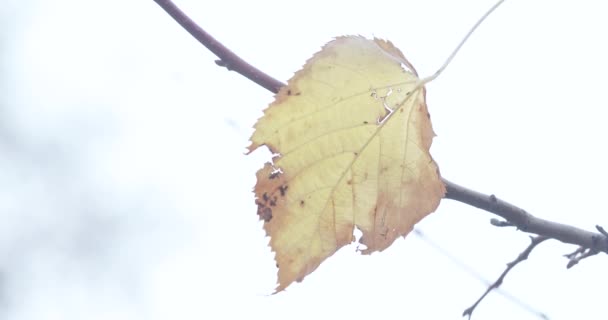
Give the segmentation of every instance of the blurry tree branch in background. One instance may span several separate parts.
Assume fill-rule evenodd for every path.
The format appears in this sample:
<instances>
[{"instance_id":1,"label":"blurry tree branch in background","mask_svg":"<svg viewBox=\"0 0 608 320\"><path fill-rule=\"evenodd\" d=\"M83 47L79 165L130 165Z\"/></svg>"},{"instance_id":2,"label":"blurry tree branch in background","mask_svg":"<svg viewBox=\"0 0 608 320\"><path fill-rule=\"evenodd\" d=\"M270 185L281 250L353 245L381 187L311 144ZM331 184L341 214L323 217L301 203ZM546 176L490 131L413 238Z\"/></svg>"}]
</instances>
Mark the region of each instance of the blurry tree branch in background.
<instances>
[{"instance_id":1,"label":"blurry tree branch in background","mask_svg":"<svg viewBox=\"0 0 608 320\"><path fill-rule=\"evenodd\" d=\"M522 209L498 198L494 195L488 195L468 189L443 178L447 191L445 198L461 202L494 214L504 219L504 221L492 220L492 224L499 227L514 227L524 232L539 235L532 239L532 244L525 249L515 261L511 262L501 276L496 280L473 306L465 310L464 315L471 315L474 308L490 291L498 287L508 272L517 264L526 259L532 250L541 242L548 239L555 239L564 243L576 245L580 248L571 254L565 255L569 260L567 266L571 267L583 259L601 252L608 253L608 235L601 226L595 226L599 232L593 232L536 217ZM177 22L195 38L218 57L216 64L241 74L262 87L276 94L284 84L254 67L239 57L206 32L169 0L153 0Z\"/></svg>"}]
</instances>

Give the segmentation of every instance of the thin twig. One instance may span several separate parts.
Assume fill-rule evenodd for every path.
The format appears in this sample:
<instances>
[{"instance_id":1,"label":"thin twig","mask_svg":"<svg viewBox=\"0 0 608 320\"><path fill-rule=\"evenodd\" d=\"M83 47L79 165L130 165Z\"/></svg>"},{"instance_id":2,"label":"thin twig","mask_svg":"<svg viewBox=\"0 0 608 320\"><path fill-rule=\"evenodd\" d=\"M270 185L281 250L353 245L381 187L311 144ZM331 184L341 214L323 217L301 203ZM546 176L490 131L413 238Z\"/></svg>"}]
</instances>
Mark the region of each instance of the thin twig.
<instances>
[{"instance_id":1,"label":"thin twig","mask_svg":"<svg viewBox=\"0 0 608 320\"><path fill-rule=\"evenodd\" d=\"M215 62L219 65L223 66L240 74L270 91L276 93L284 84L277 80L262 72L245 61L231 51L205 31L192 20L170 0L154 0L159 6L167 12L170 16L203 45L221 59Z\"/></svg>"},{"instance_id":2,"label":"thin twig","mask_svg":"<svg viewBox=\"0 0 608 320\"><path fill-rule=\"evenodd\" d=\"M608 238L608 233L602 226L598 225L596 225L596 229L603 235Z\"/></svg>"},{"instance_id":3,"label":"thin twig","mask_svg":"<svg viewBox=\"0 0 608 320\"><path fill-rule=\"evenodd\" d=\"M489 9L473 26L468 32L455 49L446 60L442 66L432 75L422 80L423 83L427 83L437 78L444 71L454 58L469 38L491 13L497 9L505 0L500 0Z\"/></svg>"},{"instance_id":4,"label":"thin twig","mask_svg":"<svg viewBox=\"0 0 608 320\"><path fill-rule=\"evenodd\" d=\"M414 228L413 232L416 235L429 245L446 257L453 263L468 273L486 286L490 286L493 284L488 280L486 279L470 266L446 250L426 236L419 228ZM542 312L509 293L507 291L496 288L498 293L517 306L541 319L547 319L547 316Z\"/></svg>"},{"instance_id":5,"label":"thin twig","mask_svg":"<svg viewBox=\"0 0 608 320\"><path fill-rule=\"evenodd\" d=\"M525 250L521 252L515 260L507 264L507 267L495 282L487 288L483 295L471 306L469 308L465 309L462 315L466 316L470 319L474 310L485 297L493 290L498 288L502 284L504 279L511 269L521 262L527 259L529 255L536 246L542 242L551 238L544 236L537 236L531 238L531 243ZM539 316L544 319L548 319L547 315L541 313Z\"/></svg>"},{"instance_id":6,"label":"thin twig","mask_svg":"<svg viewBox=\"0 0 608 320\"><path fill-rule=\"evenodd\" d=\"M588 248L582 247L578 247L575 251L569 254L563 255L569 259L569 260L566 267L569 269L576 265L582 260L589 257L593 256L599 253L598 251Z\"/></svg>"}]
</instances>

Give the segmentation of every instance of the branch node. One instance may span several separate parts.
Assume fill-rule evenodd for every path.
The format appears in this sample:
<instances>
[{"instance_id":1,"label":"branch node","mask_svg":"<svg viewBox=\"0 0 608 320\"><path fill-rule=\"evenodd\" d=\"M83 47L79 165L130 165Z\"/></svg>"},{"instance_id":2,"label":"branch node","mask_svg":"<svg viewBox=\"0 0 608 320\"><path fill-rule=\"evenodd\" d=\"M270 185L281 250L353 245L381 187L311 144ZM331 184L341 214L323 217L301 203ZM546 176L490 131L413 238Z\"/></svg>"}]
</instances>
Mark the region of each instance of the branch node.
<instances>
[{"instance_id":1,"label":"branch node","mask_svg":"<svg viewBox=\"0 0 608 320\"><path fill-rule=\"evenodd\" d=\"M608 238L608 233L602 226L598 225L596 225L596 228L598 231L599 232L607 238Z\"/></svg>"},{"instance_id":2,"label":"branch node","mask_svg":"<svg viewBox=\"0 0 608 320\"><path fill-rule=\"evenodd\" d=\"M497 197L493 194L492 193L489 197L490 202L493 203L497 203Z\"/></svg>"},{"instance_id":3,"label":"branch node","mask_svg":"<svg viewBox=\"0 0 608 320\"><path fill-rule=\"evenodd\" d=\"M228 63L223 60L219 59L215 60L216 65L226 68L229 71L233 71L233 70Z\"/></svg>"},{"instance_id":4,"label":"branch node","mask_svg":"<svg viewBox=\"0 0 608 320\"><path fill-rule=\"evenodd\" d=\"M490 221L491 224L497 227L512 227L516 225L514 223L505 220L501 220L494 218L493 217Z\"/></svg>"},{"instance_id":5,"label":"branch node","mask_svg":"<svg viewBox=\"0 0 608 320\"><path fill-rule=\"evenodd\" d=\"M591 256L593 256L599 253L599 251L595 249L582 247L578 247L576 250L571 253L563 255L570 260L567 262L566 268L569 269L576 265L582 260Z\"/></svg>"}]
</instances>

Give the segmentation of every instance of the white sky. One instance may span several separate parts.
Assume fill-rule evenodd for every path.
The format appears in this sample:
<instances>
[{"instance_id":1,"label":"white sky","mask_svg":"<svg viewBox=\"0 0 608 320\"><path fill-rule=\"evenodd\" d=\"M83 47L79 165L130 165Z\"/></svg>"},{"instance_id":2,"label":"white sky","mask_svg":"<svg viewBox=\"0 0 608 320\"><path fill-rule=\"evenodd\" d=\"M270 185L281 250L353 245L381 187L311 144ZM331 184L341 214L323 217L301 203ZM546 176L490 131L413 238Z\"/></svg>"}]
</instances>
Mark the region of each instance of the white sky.
<instances>
[{"instance_id":1,"label":"white sky","mask_svg":"<svg viewBox=\"0 0 608 320\"><path fill-rule=\"evenodd\" d=\"M0 291L5 319L230 319L234 318L297 319L331 318L338 319L455 319L485 291L485 286L440 252L413 235L396 241L388 251L361 257L352 245L339 251L303 281L272 297L276 271L253 201L254 174L269 155L263 152L243 156L253 125L273 95L235 73L215 66L215 58L151 1L6 1L1 17L0 149ZM506 1L475 33L443 75L427 87L428 104L437 136L431 150L445 178L485 193L493 193L541 217L591 229L597 224L606 224L605 182L608 178L605 76L608 72L605 7L598 1ZM287 1L181 1L175 1L200 25L249 62L284 82L322 45L337 35L358 34L388 38L400 48L423 77L433 73L493 1L447 0L295 2ZM564 255L576 248L549 241L535 250L530 259L511 272L503 287L514 296L555 319L588 318L605 313L606 255L594 257L567 271ZM489 225L490 214L447 200L419 226L433 241L492 281L528 243L526 234ZM475 319L539 319L498 294L492 293L473 314Z\"/></svg>"}]
</instances>

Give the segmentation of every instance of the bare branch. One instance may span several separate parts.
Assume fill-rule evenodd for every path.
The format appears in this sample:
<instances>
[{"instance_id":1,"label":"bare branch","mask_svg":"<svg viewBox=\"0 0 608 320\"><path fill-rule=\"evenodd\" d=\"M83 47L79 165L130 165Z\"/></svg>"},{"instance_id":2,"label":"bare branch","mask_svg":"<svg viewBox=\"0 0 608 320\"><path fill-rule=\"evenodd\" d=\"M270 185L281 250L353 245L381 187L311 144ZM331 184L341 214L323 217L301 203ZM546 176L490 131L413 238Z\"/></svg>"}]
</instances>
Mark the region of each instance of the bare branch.
<instances>
[{"instance_id":1,"label":"bare branch","mask_svg":"<svg viewBox=\"0 0 608 320\"><path fill-rule=\"evenodd\" d=\"M468 319L470 319L474 310L485 297L493 290L498 288L502 284L504 279L511 269L521 262L527 259L529 255L536 246L542 242L551 238L544 236L538 236L536 237L532 237L530 245L523 251L521 252L515 260L507 264L507 267L495 282L487 288L483 295L471 306L463 311L463 316L468 316ZM544 319L549 319L545 314L539 313L538 316Z\"/></svg>"},{"instance_id":2,"label":"bare branch","mask_svg":"<svg viewBox=\"0 0 608 320\"><path fill-rule=\"evenodd\" d=\"M608 233L602 226L596 225L596 229L603 235L608 238Z\"/></svg>"},{"instance_id":3,"label":"bare branch","mask_svg":"<svg viewBox=\"0 0 608 320\"><path fill-rule=\"evenodd\" d=\"M465 271L488 287L494 285L490 281L486 279L466 263L454 256L452 254L430 239L418 228L414 228L413 232L416 235L439 252L449 259L453 263ZM498 293L517 306L541 319L548 319L544 313L533 307L516 297L506 291L499 288L495 288L497 293Z\"/></svg>"},{"instance_id":4,"label":"bare branch","mask_svg":"<svg viewBox=\"0 0 608 320\"><path fill-rule=\"evenodd\" d=\"M222 44L201 28L182 11L170 0L153 0L163 9L178 23L195 38L208 49L221 59L216 61L217 64L242 75L259 85L276 94L284 84L262 72L248 63L232 52Z\"/></svg>"},{"instance_id":5,"label":"bare branch","mask_svg":"<svg viewBox=\"0 0 608 320\"><path fill-rule=\"evenodd\" d=\"M569 259L569 260L566 267L569 269L576 265L582 260L589 257L593 256L599 253L598 251L588 248L582 247L578 247L575 251L569 254L563 255Z\"/></svg>"},{"instance_id":6,"label":"bare branch","mask_svg":"<svg viewBox=\"0 0 608 320\"><path fill-rule=\"evenodd\" d=\"M569 244L573 244L600 252L608 253L608 238L602 234L588 231L571 226L535 217L524 210L513 205L498 198L494 195L487 195L471 190L448 181L444 179L447 191L445 198L458 201L498 215L517 228L522 231L549 237Z\"/></svg>"}]
</instances>

